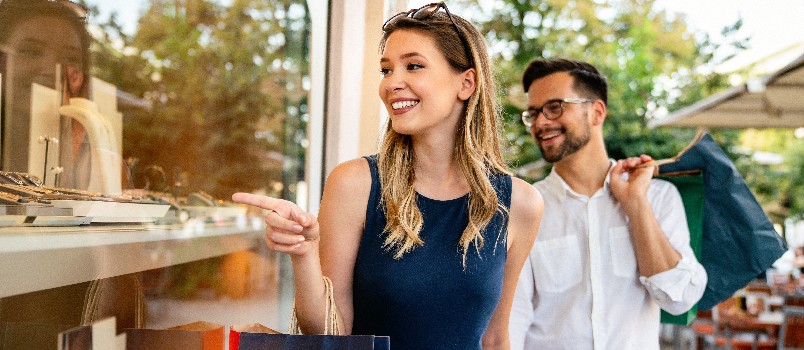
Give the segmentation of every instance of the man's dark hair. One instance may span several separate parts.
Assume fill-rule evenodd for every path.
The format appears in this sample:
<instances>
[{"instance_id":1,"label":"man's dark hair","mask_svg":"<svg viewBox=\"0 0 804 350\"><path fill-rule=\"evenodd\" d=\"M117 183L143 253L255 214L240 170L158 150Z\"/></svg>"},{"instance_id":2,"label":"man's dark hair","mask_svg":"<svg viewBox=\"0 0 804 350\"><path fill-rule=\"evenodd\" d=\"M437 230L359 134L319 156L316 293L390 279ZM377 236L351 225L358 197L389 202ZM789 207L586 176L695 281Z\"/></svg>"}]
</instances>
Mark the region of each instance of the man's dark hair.
<instances>
[{"instance_id":1,"label":"man's dark hair","mask_svg":"<svg viewBox=\"0 0 804 350\"><path fill-rule=\"evenodd\" d=\"M573 88L578 92L584 94L589 94L594 96L583 96L588 98L593 97L600 99L607 105L608 86L606 78L592 65L586 62L575 60L558 58L560 59L539 59L532 61L524 72L522 80L524 91L527 92L532 82L539 79L554 73L562 72L566 72L574 78L574 83Z\"/></svg>"}]
</instances>

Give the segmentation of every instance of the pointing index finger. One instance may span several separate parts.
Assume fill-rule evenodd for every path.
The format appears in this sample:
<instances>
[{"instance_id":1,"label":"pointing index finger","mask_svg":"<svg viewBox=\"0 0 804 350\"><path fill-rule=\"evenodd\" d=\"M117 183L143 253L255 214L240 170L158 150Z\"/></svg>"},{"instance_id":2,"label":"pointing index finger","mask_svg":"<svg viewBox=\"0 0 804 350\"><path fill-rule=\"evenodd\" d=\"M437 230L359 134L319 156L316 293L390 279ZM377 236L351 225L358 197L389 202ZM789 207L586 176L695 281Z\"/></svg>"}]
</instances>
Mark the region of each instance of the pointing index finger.
<instances>
[{"instance_id":1,"label":"pointing index finger","mask_svg":"<svg viewBox=\"0 0 804 350\"><path fill-rule=\"evenodd\" d=\"M255 206L263 209L270 210L275 210L275 209L279 203L279 200L275 198L259 195L239 192L232 195L232 200L235 202Z\"/></svg>"}]
</instances>

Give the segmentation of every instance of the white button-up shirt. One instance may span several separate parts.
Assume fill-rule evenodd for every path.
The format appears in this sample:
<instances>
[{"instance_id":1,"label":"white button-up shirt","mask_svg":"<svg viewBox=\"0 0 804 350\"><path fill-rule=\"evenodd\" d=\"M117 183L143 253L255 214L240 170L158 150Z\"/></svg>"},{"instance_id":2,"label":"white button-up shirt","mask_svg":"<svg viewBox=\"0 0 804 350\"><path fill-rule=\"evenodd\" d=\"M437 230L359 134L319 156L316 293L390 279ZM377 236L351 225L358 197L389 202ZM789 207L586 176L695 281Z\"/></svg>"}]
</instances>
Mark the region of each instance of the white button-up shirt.
<instances>
[{"instance_id":1,"label":"white button-up shirt","mask_svg":"<svg viewBox=\"0 0 804 350\"><path fill-rule=\"evenodd\" d=\"M686 312L701 298L707 281L706 273L695 257L689 243L689 231L682 201L677 189L670 182L652 179L646 195L660 226L673 248L683 257L675 268L647 278L638 275L637 262L625 212L610 192L608 175L603 187L590 197L578 194L553 170L548 177L534 185L543 194L544 212L537 239L520 276L511 312L510 329L512 349L585 349L644 350L659 349L660 308L675 314Z\"/></svg>"}]
</instances>

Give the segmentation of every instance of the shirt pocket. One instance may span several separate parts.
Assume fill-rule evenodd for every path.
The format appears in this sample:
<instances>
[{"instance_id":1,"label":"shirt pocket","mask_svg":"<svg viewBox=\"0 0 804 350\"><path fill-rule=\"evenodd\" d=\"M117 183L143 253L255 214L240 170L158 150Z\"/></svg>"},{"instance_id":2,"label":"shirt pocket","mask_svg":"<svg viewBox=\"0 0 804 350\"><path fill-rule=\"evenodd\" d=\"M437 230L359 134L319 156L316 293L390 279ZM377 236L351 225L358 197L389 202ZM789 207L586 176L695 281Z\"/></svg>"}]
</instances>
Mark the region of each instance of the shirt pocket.
<instances>
[{"instance_id":1,"label":"shirt pocket","mask_svg":"<svg viewBox=\"0 0 804 350\"><path fill-rule=\"evenodd\" d=\"M619 277L630 278L636 277L637 273L637 264L636 257L630 233L629 232L627 226L621 226L619 227L613 227L609 229L610 249L610 253L614 275Z\"/></svg>"},{"instance_id":2,"label":"shirt pocket","mask_svg":"<svg viewBox=\"0 0 804 350\"><path fill-rule=\"evenodd\" d=\"M542 241L537 241L535 245L535 259L531 259L535 273L535 281L536 287L540 292L555 293L564 291L580 282L582 277L580 248L576 234Z\"/></svg>"}]
</instances>

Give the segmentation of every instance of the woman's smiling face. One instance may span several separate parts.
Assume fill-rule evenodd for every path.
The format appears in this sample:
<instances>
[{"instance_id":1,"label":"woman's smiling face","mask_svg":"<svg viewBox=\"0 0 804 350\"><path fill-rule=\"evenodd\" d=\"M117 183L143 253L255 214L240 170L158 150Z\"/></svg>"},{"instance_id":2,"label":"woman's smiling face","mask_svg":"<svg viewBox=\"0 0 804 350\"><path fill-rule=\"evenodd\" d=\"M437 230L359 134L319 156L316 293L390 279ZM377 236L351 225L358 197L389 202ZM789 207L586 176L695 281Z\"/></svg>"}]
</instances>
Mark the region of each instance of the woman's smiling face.
<instances>
[{"instance_id":1,"label":"woman's smiling face","mask_svg":"<svg viewBox=\"0 0 804 350\"><path fill-rule=\"evenodd\" d=\"M20 22L13 32L9 36L6 44L10 51L11 70L13 69L20 85L25 88L30 89L30 83L34 82L43 85L53 87L56 65L58 64L82 68L83 64L83 55L80 37L68 20L55 17L47 17L31 18Z\"/></svg>"},{"instance_id":2,"label":"woman's smiling face","mask_svg":"<svg viewBox=\"0 0 804 350\"><path fill-rule=\"evenodd\" d=\"M458 97L463 79L461 73L456 71L448 62L432 38L418 31L401 29L393 32L388 38L380 62L382 78L379 87L379 95L389 113L392 128L398 133L411 135L434 130L440 132L454 130L461 113L464 101Z\"/></svg>"}]
</instances>

